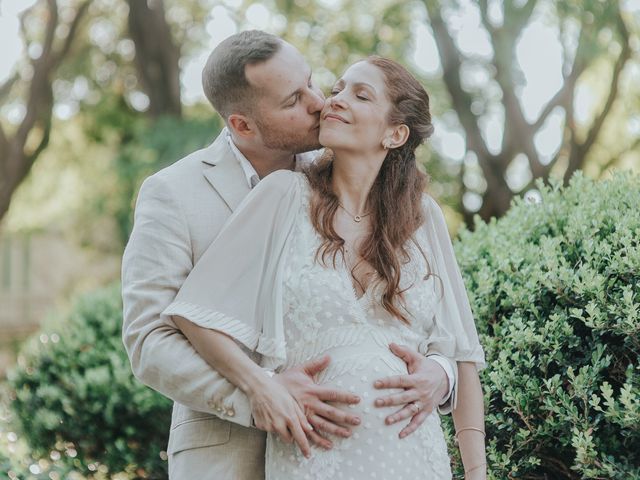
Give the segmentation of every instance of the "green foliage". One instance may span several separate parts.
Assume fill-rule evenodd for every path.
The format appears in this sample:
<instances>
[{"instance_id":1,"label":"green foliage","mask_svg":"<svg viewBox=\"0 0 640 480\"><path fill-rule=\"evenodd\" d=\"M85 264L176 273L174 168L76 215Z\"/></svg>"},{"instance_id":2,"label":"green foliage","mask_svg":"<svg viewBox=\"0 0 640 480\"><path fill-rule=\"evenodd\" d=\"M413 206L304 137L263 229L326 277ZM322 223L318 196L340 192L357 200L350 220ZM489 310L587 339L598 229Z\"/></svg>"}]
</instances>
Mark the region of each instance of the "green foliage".
<instances>
[{"instance_id":1,"label":"green foliage","mask_svg":"<svg viewBox=\"0 0 640 480\"><path fill-rule=\"evenodd\" d=\"M130 132L131 138L123 141L116 163L116 170L118 175L121 191L121 195L113 206L121 241L124 246L127 241L133 225L133 208L137 192L143 180L148 176L178 160L182 157L211 143L222 128L222 121L215 115L205 119L201 118L178 119L173 117L164 117L151 124L145 120L141 127Z\"/></svg>"},{"instance_id":2,"label":"green foliage","mask_svg":"<svg viewBox=\"0 0 640 480\"><path fill-rule=\"evenodd\" d=\"M122 306L119 287L115 285L79 299L63 326L48 333L42 333L23 350L18 367L10 374L9 383L13 391L12 407L20 431L36 457L57 457L60 462L86 475L96 472L107 473L127 472L135 478L166 478L166 455L163 451L166 446L170 423L171 401L142 385L134 378L121 340Z\"/></svg>"},{"instance_id":3,"label":"green foliage","mask_svg":"<svg viewBox=\"0 0 640 480\"><path fill-rule=\"evenodd\" d=\"M488 461L494 478L560 478L627 479L640 478L640 213L639 177L619 174L607 181L595 182L576 173L568 187L538 185L542 195L541 203L529 203L519 198L502 219L485 224L477 220L474 232L464 231L456 248L485 350L488 367L481 373L485 394Z\"/></svg>"},{"instance_id":4,"label":"green foliage","mask_svg":"<svg viewBox=\"0 0 640 480\"><path fill-rule=\"evenodd\" d=\"M98 215L107 215L115 220L121 248L126 244L133 224L133 209L138 189L145 178L194 151L202 148L212 142L223 127L223 120L217 115L212 115L209 107L205 107L206 115L199 112L193 112L188 118L162 117L156 120L150 120L143 115L128 108L123 97L105 96L100 103L92 108L86 128L87 133L96 143L115 143L117 147L114 164L114 169L116 180L113 188L96 195L92 209Z\"/></svg>"}]
</instances>

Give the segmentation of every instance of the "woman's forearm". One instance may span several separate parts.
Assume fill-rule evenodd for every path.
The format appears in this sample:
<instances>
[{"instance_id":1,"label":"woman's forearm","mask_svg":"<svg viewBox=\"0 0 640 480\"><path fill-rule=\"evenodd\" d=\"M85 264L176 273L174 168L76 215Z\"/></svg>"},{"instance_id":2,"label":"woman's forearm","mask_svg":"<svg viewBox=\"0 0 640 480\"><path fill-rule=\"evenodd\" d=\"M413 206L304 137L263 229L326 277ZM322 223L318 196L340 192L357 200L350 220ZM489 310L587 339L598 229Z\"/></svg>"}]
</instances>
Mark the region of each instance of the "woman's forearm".
<instances>
[{"instance_id":1,"label":"woman's forearm","mask_svg":"<svg viewBox=\"0 0 640 480\"><path fill-rule=\"evenodd\" d=\"M484 428L484 406L482 389L475 364L470 362L458 362L458 379L457 404L452 414L461 455L465 471L465 478L483 478L486 471L486 460L485 445Z\"/></svg>"},{"instance_id":2,"label":"woman's forearm","mask_svg":"<svg viewBox=\"0 0 640 480\"><path fill-rule=\"evenodd\" d=\"M201 327L181 317L173 317L176 324L187 338L202 358L214 369L246 394L251 395L253 389L265 382L268 378L263 369L254 362L236 343L233 339L221 332Z\"/></svg>"}]
</instances>

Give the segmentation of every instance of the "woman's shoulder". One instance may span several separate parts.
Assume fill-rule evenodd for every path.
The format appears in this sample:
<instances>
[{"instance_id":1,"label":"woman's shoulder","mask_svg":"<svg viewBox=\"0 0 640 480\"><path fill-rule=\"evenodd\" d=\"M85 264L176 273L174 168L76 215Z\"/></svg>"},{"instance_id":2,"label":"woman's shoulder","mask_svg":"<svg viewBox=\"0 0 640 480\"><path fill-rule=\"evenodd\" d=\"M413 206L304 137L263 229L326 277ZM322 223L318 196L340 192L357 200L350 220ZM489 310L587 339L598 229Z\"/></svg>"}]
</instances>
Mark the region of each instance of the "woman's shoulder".
<instances>
[{"instance_id":1,"label":"woman's shoulder","mask_svg":"<svg viewBox=\"0 0 640 480\"><path fill-rule=\"evenodd\" d=\"M440 206L439 205L435 199L428 193L427 192L423 192L422 197L422 206L427 212L434 209L441 210Z\"/></svg>"},{"instance_id":2,"label":"woman's shoulder","mask_svg":"<svg viewBox=\"0 0 640 480\"><path fill-rule=\"evenodd\" d=\"M445 217L444 216L442 209L438 203L429 193L423 192L422 197L422 208L425 215L424 221L425 223L431 220L438 220Z\"/></svg>"}]
</instances>

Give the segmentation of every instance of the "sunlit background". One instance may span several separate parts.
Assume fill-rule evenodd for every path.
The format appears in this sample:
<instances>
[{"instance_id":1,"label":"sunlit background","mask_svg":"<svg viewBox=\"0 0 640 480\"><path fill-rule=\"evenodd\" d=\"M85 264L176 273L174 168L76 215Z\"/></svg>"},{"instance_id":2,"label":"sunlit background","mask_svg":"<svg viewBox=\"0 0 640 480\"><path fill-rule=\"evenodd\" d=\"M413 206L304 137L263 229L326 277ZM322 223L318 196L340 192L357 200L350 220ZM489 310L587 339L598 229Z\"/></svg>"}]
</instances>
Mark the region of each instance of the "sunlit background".
<instances>
[{"instance_id":1,"label":"sunlit background","mask_svg":"<svg viewBox=\"0 0 640 480\"><path fill-rule=\"evenodd\" d=\"M308 35L309 25L301 22L291 23L268 2L255 2L246 7L242 0L231 0L219 2L200 2L212 5L202 23L205 33L200 46L181 58L182 101L188 105L206 101L201 89L201 72L209 52L220 42L240 29L256 28L280 34L293 30L299 37ZM558 20L554 19L550 2L542 2L516 42L516 58L523 77L517 93L527 120L533 122L563 83L563 63ZM40 53L36 44L27 49L19 31L19 15L34 4L34 0L3 0L0 4L0 41L3 47L0 62L0 81L7 80L25 53L34 59ZM457 47L469 57L489 60L494 53L475 2L461 0L459 9L447 16ZM438 79L443 74L438 52L424 9L418 8L408 23L410 49L403 59L428 79ZM437 118L433 146L446 159L457 162L465 162L465 136L454 119ZM608 87L606 81L599 81L594 73L594 78L586 79L578 85L575 95L575 119L578 124L586 123L593 115ZM560 147L565 119L563 109L556 109L536 135L535 145L542 157L550 160ZM115 47L125 58L134 56L134 44L129 40L119 40L112 22L95 19L89 33L92 42L106 49ZM504 112L499 104L482 115L481 129L490 151L498 152L502 141ZM75 114L88 92L86 84L81 78L75 80L70 97L57 101L54 113L58 119L69 119ZM490 72L470 62L462 73L464 82L470 89L486 87L490 80ZM314 2L298 1L300 5L313 4L324 11L328 23L337 24L343 21L342 0L323 0ZM308 60L316 69L315 79L326 90L341 72L323 68L322 55L315 55ZM531 177L524 162L516 160L508 173L510 185L515 188L528 184ZM11 122L18 122L24 114L24 106L18 101L3 107L2 114ZM366 32L376 25L373 15L364 10L353 18L359 29ZM633 79L640 80L640 68L637 62L627 66L624 91L629 91ZM626 124L623 135L640 136L640 114L635 113ZM129 98L133 107L142 110L148 106L148 99L141 91L132 91ZM489 2L489 16L497 25L504 20L500 1ZM632 19L640 13L640 0L625 0L621 7ZM574 31L563 32L570 51L576 47L578 27L574 24ZM473 211L479 208L477 197L467 196L464 205ZM168 14L189 15L177 5ZM612 34L602 32L604 42ZM636 36L633 49L638 49Z\"/></svg>"},{"instance_id":2,"label":"sunlit background","mask_svg":"<svg viewBox=\"0 0 640 480\"><path fill-rule=\"evenodd\" d=\"M13 307L6 321L15 326L17 338L33 327L54 303L63 303L79 289L96 287L118 276L120 254L130 229L132 206L141 178L212 140L221 124L201 93L201 71L211 49L239 29L259 28L283 36L301 50L314 70L315 80L326 92L347 64L371 52L391 56L408 65L431 93L435 135L419 157L433 180L429 190L444 204L453 233L477 213L484 219L502 214L515 194L537 201L536 177L568 179L567 164L597 178L614 169L638 169L640 128L639 1L607 2L506 2L411 2L336 0L282 2L212 1L164 2L165 19L179 58L176 68L181 90L174 93L178 107L160 106L157 114L136 58L136 37L127 25L128 3L116 0L90 1L67 54L50 76L53 98L49 141L11 196L11 206L2 219L4 290L13 292ZM0 5L0 85L9 84L0 102L1 123L8 134L18 132L27 112L35 61L43 54L44 31L49 17L47 1L1 0ZM457 54L451 65L460 83L457 93L445 75L443 56L428 8L435 8ZM80 3L68 0L58 2L57 46L62 44ZM585 31L584 66L563 101L557 97L569 81L581 33ZM21 148L33 150L44 124L35 124ZM533 129L504 132L519 119ZM516 116L505 117L511 96L516 97ZM502 172L495 180L486 176L491 162ZM627 47L621 39L616 14L624 21ZM536 4L523 21L516 16L531 3ZM597 136L585 147L590 130L598 123ZM616 64L625 52L625 60L616 78ZM497 69L509 73L500 80ZM496 55L496 48L511 50ZM505 32L515 37L501 40Z\"/></svg>"},{"instance_id":3,"label":"sunlit background","mask_svg":"<svg viewBox=\"0 0 640 480\"><path fill-rule=\"evenodd\" d=\"M299 48L313 69L315 82L326 92L348 64L373 53L393 58L405 64L429 90L436 133L417 157L432 179L428 190L442 204L452 235L479 222L504 215L513 199L522 197L533 206L540 202L539 182L567 185L575 171L594 179L603 179L622 169L640 173L640 0L410 0L221 0L0 0L0 378L18 361L18 353L31 333L39 346L61 342L60 336L39 331L40 325L64 317L72 300L81 294L110 285L112 298L116 298L122 252L131 229L133 207L140 183L147 176L212 141L224 125L206 101L201 88L201 71L212 48L239 30L256 28L278 34ZM21 443L14 431L4 432L4 398L0 403L0 477L6 450L18 456ZM36 479L50 467L46 459L24 465ZM75 459L76 447L63 444L50 459L54 464L62 455ZM91 464L86 468L99 473L105 465ZM52 471L46 479L65 478Z\"/></svg>"}]
</instances>

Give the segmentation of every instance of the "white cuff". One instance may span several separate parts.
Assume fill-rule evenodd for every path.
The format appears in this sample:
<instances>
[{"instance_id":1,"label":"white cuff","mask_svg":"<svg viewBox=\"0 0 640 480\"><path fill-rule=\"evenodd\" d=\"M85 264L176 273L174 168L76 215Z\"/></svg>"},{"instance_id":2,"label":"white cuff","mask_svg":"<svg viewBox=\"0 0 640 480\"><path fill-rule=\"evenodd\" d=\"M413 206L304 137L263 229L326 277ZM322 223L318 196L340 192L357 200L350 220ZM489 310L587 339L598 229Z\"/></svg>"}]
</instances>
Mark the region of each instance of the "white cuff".
<instances>
[{"instance_id":1,"label":"white cuff","mask_svg":"<svg viewBox=\"0 0 640 480\"><path fill-rule=\"evenodd\" d=\"M445 396L440 402L440 406L444 405L449 399L453 390L455 381L454 373L452 369L451 365L447 359L441 355L437 354L430 354L425 356L437 362L444 369L448 379L449 390Z\"/></svg>"}]
</instances>

